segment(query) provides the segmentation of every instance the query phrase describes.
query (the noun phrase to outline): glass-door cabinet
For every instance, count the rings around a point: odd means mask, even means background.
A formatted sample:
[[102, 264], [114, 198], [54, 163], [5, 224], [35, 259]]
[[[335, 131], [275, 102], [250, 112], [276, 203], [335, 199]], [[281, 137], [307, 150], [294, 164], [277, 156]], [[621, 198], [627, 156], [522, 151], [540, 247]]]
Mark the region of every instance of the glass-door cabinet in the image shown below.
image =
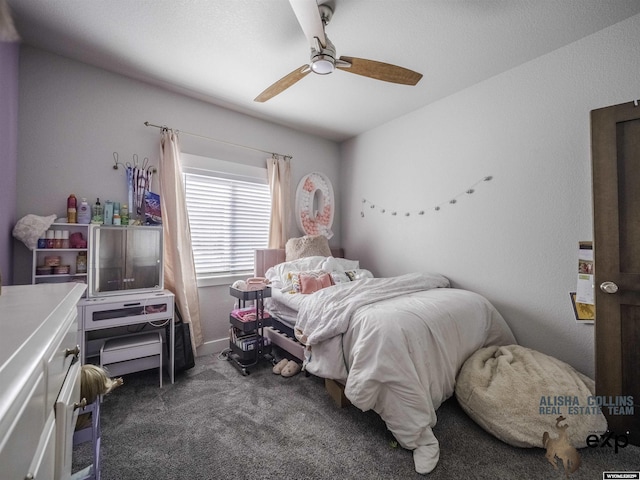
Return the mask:
[[89, 281], [88, 296], [94, 297], [163, 290], [163, 238], [162, 226], [135, 226], [91, 225], [89, 257]]

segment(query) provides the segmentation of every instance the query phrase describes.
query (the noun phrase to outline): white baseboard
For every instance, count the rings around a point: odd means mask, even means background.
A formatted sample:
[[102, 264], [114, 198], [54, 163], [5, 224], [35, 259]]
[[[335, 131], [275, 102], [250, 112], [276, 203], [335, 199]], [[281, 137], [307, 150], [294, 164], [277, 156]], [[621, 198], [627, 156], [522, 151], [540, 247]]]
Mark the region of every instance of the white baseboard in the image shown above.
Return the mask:
[[196, 351], [196, 356], [202, 356], [216, 354], [222, 352], [224, 349], [229, 348], [229, 338], [224, 338], [220, 339], [206, 342], [199, 346]]

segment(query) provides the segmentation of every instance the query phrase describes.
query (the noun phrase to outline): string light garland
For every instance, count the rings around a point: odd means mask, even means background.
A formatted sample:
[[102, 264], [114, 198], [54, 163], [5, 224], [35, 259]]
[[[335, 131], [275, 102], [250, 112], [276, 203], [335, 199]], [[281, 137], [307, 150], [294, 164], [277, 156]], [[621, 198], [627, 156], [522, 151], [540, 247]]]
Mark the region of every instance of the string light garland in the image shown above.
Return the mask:
[[[446, 205], [455, 205], [460, 198], [474, 193], [477, 186], [481, 183], [491, 181], [494, 176], [485, 176], [472, 185], [464, 191], [452, 197], [447, 201], [434, 206], [431, 211], [438, 212]], [[377, 209], [380, 213], [384, 214], [388, 213], [392, 216], [398, 216], [398, 212], [394, 211], [388, 212], [387, 209], [373, 203], [363, 197], [362, 202], [363, 207], [361, 211], [361, 217], [365, 218], [365, 206], [368, 205], [370, 209], [375, 210]], [[427, 212], [423, 209], [416, 212], [406, 211], [403, 216], [408, 217], [412, 215], [412, 213], [423, 217]]]

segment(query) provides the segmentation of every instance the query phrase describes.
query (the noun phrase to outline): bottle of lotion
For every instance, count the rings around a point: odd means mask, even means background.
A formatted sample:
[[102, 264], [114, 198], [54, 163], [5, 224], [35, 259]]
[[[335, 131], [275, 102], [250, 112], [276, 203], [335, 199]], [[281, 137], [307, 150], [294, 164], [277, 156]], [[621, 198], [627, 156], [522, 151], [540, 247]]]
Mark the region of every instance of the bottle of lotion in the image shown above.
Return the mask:
[[91, 218], [92, 214], [91, 209], [88, 203], [84, 197], [82, 200], [78, 209], [77, 220], [79, 224], [88, 224], [91, 222]]

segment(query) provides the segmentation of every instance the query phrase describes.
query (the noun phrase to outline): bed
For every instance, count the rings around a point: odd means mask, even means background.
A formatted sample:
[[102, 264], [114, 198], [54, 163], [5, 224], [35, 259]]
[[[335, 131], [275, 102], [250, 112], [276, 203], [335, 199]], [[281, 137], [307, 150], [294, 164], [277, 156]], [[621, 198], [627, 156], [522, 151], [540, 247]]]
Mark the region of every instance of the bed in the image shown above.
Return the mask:
[[[486, 346], [516, 344], [515, 338], [500, 314], [487, 299], [473, 292], [451, 288], [448, 279], [438, 274], [412, 273], [391, 278], [374, 278], [355, 261], [340, 258], [342, 251], [334, 250], [331, 257], [311, 257], [285, 262], [285, 250], [270, 250], [256, 251], [256, 276], [265, 276], [272, 281], [272, 297], [265, 301], [265, 307], [274, 319], [275, 325], [269, 333], [273, 342], [304, 361], [304, 368], [309, 373], [344, 384], [344, 394], [354, 406], [364, 411], [372, 409], [379, 414], [402, 447], [412, 450], [416, 472], [425, 474], [433, 470], [438, 463], [440, 448], [432, 430], [437, 420], [436, 411], [442, 402], [454, 394], [456, 376], [466, 359], [479, 349]], [[296, 291], [295, 279], [300, 285], [304, 275], [316, 276], [335, 273], [335, 280], [349, 278], [308, 294]]]
[[[265, 328], [265, 335], [269, 337], [271, 343], [283, 349], [289, 357], [294, 357], [302, 362], [304, 361], [304, 347], [295, 337], [294, 333], [295, 319], [288, 319], [282, 315], [276, 315], [275, 312], [271, 316], [271, 325]], [[255, 251], [254, 264], [254, 275], [257, 277], [264, 277], [267, 271], [272, 267], [286, 262], [286, 254], [285, 249], [259, 249]], [[330, 252], [333, 257], [342, 258], [344, 254], [343, 248], [330, 248]], [[273, 303], [269, 300], [266, 301], [271, 307], [273, 312]]]

